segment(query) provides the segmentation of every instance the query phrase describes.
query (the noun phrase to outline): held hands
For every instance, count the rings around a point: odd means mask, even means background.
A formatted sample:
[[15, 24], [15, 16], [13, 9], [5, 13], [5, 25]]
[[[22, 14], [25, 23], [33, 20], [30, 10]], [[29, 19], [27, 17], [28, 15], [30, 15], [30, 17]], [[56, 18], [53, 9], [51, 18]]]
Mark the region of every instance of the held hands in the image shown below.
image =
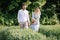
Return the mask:
[[28, 26], [30, 26], [30, 23], [28, 21]]
[[33, 20], [32, 18], [32, 24], [36, 23], [35, 22], [34, 18]]
[[[32, 24], [34, 24], [36, 22], [33, 18], [32, 20]], [[30, 26], [30, 22], [26, 22], [26, 25]]]
[[28, 22], [25, 23], [27, 24], [25, 25], [30, 26], [30, 23]]

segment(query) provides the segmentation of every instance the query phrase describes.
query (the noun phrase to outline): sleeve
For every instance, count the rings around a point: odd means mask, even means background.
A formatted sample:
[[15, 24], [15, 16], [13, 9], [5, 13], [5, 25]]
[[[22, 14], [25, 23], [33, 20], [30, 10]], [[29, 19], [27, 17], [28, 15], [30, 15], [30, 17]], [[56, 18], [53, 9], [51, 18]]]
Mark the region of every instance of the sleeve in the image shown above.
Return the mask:
[[32, 12], [32, 19], [34, 19], [35, 20], [34, 16], [34, 12]]
[[30, 23], [29, 15], [29, 11], [28, 13], [28, 17], [27, 21]]
[[41, 11], [40, 14], [41, 16]]
[[40, 11], [39, 17], [40, 19], [41, 13]]
[[20, 23], [19, 19], [20, 15], [20, 14], [18, 10], [18, 15], [17, 20], [18, 18], [18, 23]]

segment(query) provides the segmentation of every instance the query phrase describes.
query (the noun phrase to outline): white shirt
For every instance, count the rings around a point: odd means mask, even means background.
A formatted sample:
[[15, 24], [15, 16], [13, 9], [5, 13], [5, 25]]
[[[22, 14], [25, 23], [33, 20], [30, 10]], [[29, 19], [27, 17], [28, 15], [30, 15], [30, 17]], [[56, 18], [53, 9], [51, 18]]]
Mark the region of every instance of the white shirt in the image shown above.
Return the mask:
[[28, 22], [26, 21], [30, 22], [29, 18], [29, 14], [27, 13], [30, 13], [26, 10], [21, 9], [21, 10], [18, 11], [18, 23], [23, 22]]

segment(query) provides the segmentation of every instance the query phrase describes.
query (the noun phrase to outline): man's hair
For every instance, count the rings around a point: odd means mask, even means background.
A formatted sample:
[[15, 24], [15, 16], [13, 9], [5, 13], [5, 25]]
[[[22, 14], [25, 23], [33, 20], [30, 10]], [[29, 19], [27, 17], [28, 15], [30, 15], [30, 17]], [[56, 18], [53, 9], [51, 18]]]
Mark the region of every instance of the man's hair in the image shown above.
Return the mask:
[[22, 3], [22, 6], [26, 6], [26, 4], [24, 3]]

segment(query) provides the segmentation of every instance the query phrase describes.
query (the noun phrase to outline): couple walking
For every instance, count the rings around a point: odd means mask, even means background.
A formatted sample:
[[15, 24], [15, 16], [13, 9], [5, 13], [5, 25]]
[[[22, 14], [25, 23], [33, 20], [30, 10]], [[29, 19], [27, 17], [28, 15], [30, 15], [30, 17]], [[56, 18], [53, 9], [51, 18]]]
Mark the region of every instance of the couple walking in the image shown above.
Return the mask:
[[18, 22], [20, 26], [20, 28], [28, 28], [29, 25], [30, 27], [31, 29], [37, 31], [39, 30], [39, 23], [40, 25], [39, 21], [41, 13], [39, 7], [35, 8], [34, 12], [32, 14], [32, 22], [31, 27], [30, 24], [29, 13], [26, 9], [27, 5], [26, 7], [26, 4], [22, 4], [22, 10], [21, 8], [18, 12]]

